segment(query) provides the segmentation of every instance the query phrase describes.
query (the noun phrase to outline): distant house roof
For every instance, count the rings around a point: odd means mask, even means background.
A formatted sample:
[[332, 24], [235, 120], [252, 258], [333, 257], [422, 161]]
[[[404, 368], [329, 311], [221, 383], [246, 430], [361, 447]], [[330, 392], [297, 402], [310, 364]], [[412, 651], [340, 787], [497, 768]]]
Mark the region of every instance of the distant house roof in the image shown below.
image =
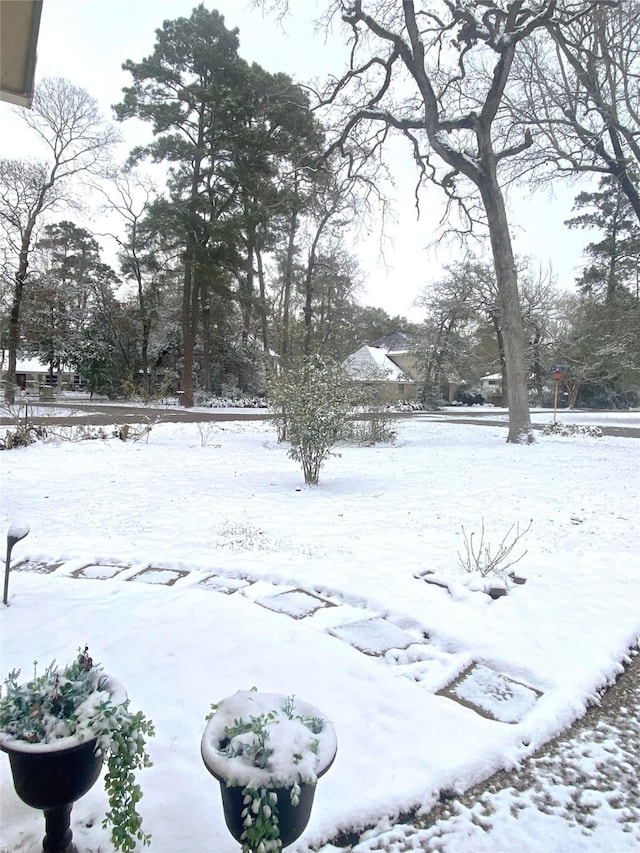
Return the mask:
[[365, 345], [344, 360], [343, 367], [348, 375], [353, 379], [364, 380], [411, 382], [411, 378], [392, 361], [380, 347]]
[[37, 358], [18, 358], [16, 362], [16, 373], [41, 373], [43, 372], [48, 373], [50, 368]]
[[371, 346], [388, 352], [404, 353], [409, 350], [411, 345], [408, 336], [401, 332], [397, 331], [385, 336], [372, 344]]
[[[41, 373], [48, 374], [51, 372], [50, 365], [46, 364], [36, 357], [29, 358], [18, 356], [16, 362], [16, 373], [37, 374]], [[0, 359], [0, 371], [7, 370], [8, 358], [5, 352]], [[64, 365], [60, 367], [62, 372], [73, 372], [75, 368], [69, 365]]]

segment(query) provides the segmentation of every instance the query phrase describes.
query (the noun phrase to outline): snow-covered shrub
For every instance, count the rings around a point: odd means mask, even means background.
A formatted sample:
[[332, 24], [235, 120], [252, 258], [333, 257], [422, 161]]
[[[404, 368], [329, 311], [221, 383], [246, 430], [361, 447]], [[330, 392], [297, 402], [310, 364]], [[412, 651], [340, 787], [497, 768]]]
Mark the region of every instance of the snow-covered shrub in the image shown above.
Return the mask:
[[397, 401], [386, 405], [386, 410], [392, 412], [411, 412], [436, 411], [442, 408], [445, 404], [444, 400], [440, 399], [431, 401], [411, 400]]
[[214, 443], [214, 439], [219, 437], [219, 428], [217, 424], [213, 422], [199, 421], [196, 425], [200, 437], [201, 447], [204, 447], [208, 445], [212, 445], [216, 447], [220, 447], [219, 443]]
[[7, 450], [22, 447], [26, 447], [45, 437], [46, 433], [45, 427], [33, 425], [29, 416], [28, 405], [24, 404], [24, 411], [20, 404], [14, 406], [8, 403], [2, 403], [0, 407], [3, 416], [11, 419], [13, 423], [13, 429], [7, 428], [4, 437], [0, 437], [0, 450]]
[[279, 437], [286, 435], [291, 445], [287, 455], [301, 463], [306, 485], [318, 485], [320, 468], [330, 455], [332, 447], [343, 437], [345, 426], [352, 411], [354, 402], [353, 386], [340, 365], [316, 355], [283, 371], [280, 376], [272, 378], [269, 384], [269, 400]]
[[241, 394], [237, 389], [236, 392], [227, 394], [218, 395], [202, 392], [196, 392], [195, 398], [195, 402], [198, 407], [217, 408], [267, 408], [267, 402], [265, 398], [261, 396]]
[[143, 440], [148, 443], [148, 438], [153, 426], [160, 421], [157, 417], [152, 423], [149, 418], [145, 418], [144, 422], [139, 424], [125, 424], [115, 429], [114, 436], [118, 438], [122, 441], [133, 441], [134, 443]]
[[15, 437], [7, 432], [7, 436], [4, 440], [0, 440], [0, 449], [9, 449], [19, 446], [26, 446], [34, 442], [37, 438], [48, 443], [90, 441], [119, 439], [124, 442], [130, 441], [134, 442], [147, 441], [152, 428], [159, 420], [151, 421], [147, 418], [144, 423], [110, 427], [106, 426], [95, 426], [87, 424], [68, 425], [59, 425], [55, 424], [44, 427], [40, 426], [32, 427], [26, 435], [31, 440], [22, 440], [21, 443], [15, 441]]
[[352, 399], [357, 411], [353, 419], [345, 423], [343, 438], [347, 441], [353, 442], [361, 446], [370, 446], [382, 443], [393, 443], [397, 436], [388, 402], [380, 388], [374, 384], [367, 384], [353, 383], [351, 393]]
[[601, 428], [595, 425], [565, 424], [559, 421], [546, 424], [543, 429], [543, 435], [559, 435], [564, 437], [568, 437], [576, 435], [585, 435], [590, 437], [599, 438], [603, 436]]
[[7, 429], [3, 438], [0, 438], [0, 450], [8, 450], [20, 447], [26, 447], [45, 437], [47, 432], [43, 426], [34, 426], [29, 423], [25, 425], [19, 425], [13, 430]]
[[247, 521], [241, 521], [233, 522], [227, 521], [219, 528], [219, 534], [221, 538], [221, 547], [228, 548], [232, 550], [276, 550], [278, 547], [278, 543], [271, 540], [265, 535], [264, 531]]
[[80, 424], [71, 426], [58, 425], [54, 425], [48, 428], [47, 439], [52, 442], [61, 441], [67, 441], [71, 442], [100, 440], [105, 441], [119, 437], [117, 428], [111, 427]]
[[394, 443], [397, 437], [397, 432], [394, 428], [392, 420], [388, 413], [382, 410], [367, 412], [363, 418], [355, 420], [347, 427], [346, 438], [362, 446], [370, 446], [383, 443]]
[[419, 409], [425, 411], [439, 411], [445, 404], [440, 389], [432, 384], [425, 384], [422, 390], [419, 401]]

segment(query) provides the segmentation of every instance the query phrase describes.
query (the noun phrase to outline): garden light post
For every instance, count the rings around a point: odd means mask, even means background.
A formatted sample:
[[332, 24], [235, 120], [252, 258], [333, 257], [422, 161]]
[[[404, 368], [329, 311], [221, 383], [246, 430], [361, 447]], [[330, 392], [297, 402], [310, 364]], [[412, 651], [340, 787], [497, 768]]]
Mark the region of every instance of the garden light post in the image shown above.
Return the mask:
[[12, 524], [9, 529], [7, 535], [7, 546], [5, 572], [3, 598], [3, 604], [8, 605], [8, 591], [11, 553], [13, 548], [16, 543], [27, 536], [30, 531], [29, 525], [22, 525]]

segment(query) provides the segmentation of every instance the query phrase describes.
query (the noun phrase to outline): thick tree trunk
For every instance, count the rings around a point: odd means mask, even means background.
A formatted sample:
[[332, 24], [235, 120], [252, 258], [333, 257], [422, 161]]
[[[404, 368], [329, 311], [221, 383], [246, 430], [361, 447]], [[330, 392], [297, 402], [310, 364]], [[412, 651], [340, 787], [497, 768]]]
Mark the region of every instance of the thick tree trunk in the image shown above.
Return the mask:
[[[20, 313], [24, 287], [29, 265], [29, 253], [32, 233], [35, 226], [36, 216], [40, 211], [41, 201], [36, 209], [36, 213], [31, 216], [22, 239], [18, 268], [15, 275], [13, 297], [9, 322], [8, 349], [8, 363], [5, 378], [5, 401], [11, 405], [15, 402], [17, 354], [20, 340]], [[40, 195], [41, 200], [43, 196], [44, 191]]]
[[252, 320], [254, 300], [254, 267], [255, 237], [253, 229], [249, 229], [247, 237], [247, 256], [244, 279], [241, 281], [239, 290], [240, 302], [240, 307], [242, 319], [242, 340], [245, 345], [249, 342], [252, 326]]
[[501, 322], [501, 333], [503, 338], [508, 395], [509, 425], [507, 441], [513, 443], [530, 443], [533, 439], [528, 401], [527, 368], [525, 353], [525, 339], [520, 301], [517, 284], [517, 274], [502, 191], [493, 175], [481, 182], [480, 189], [487, 215], [498, 290], [498, 304]]
[[[568, 409], [574, 409], [575, 407], [582, 382], [580, 379], [569, 380], [566, 384], [568, 391]], [[558, 391], [560, 390], [558, 387]]]
[[313, 289], [313, 278], [315, 255], [310, 251], [305, 278], [305, 302], [303, 312], [305, 330], [304, 339], [304, 354], [307, 358], [311, 355], [312, 345], [312, 321], [313, 313], [312, 309]]
[[12, 405], [15, 401], [16, 387], [16, 378], [17, 354], [19, 339], [19, 327], [20, 309], [22, 298], [23, 284], [16, 275], [13, 298], [11, 309], [9, 325], [8, 348], [8, 362], [5, 377], [5, 402]]
[[200, 374], [200, 381], [205, 392], [212, 392], [212, 378], [213, 370], [212, 347], [211, 320], [211, 299], [210, 288], [203, 282], [200, 286], [200, 313], [202, 333], [202, 368]]
[[147, 315], [146, 302], [140, 269], [139, 265], [136, 257], [136, 274], [138, 294], [138, 302], [140, 311], [141, 323], [141, 353], [142, 385], [143, 397], [146, 403], [149, 401], [151, 390], [151, 380], [149, 372], [148, 352], [151, 327], [151, 320]]
[[183, 368], [181, 388], [181, 404], [185, 407], [194, 407], [194, 389], [193, 374], [198, 308], [197, 293], [194, 282], [193, 257], [192, 259], [193, 250], [189, 247], [185, 265], [183, 287], [183, 306], [182, 317], [183, 339]]
[[254, 301], [254, 232], [250, 228], [247, 240], [247, 257], [244, 278], [240, 280], [239, 291], [239, 302], [242, 321], [241, 337], [244, 353], [239, 365], [238, 376], [238, 386], [244, 392], [248, 391], [253, 380], [253, 369], [248, 359], [252, 334], [252, 324]]
[[199, 245], [200, 223], [196, 212], [198, 207], [200, 183], [205, 120], [203, 111], [200, 111], [198, 129], [198, 156], [193, 165], [190, 193], [189, 216], [186, 224], [187, 230], [183, 284], [183, 301], [182, 322], [183, 344], [183, 371], [181, 387], [182, 393], [182, 405], [189, 408], [194, 406], [194, 357], [199, 319], [198, 283], [196, 274], [197, 256], [196, 251]]
[[266, 284], [261, 250], [256, 252], [257, 271], [259, 284], [259, 293], [260, 313], [261, 329], [263, 349], [266, 358], [268, 359], [270, 350], [267, 307]]
[[295, 250], [295, 239], [297, 228], [298, 216], [298, 212], [295, 207], [291, 213], [289, 224], [289, 235], [284, 273], [283, 294], [282, 319], [282, 329], [281, 352], [282, 362], [285, 366], [289, 355], [290, 347], [290, 305], [293, 280], [293, 266]]
[[142, 383], [143, 397], [146, 403], [149, 401], [151, 394], [151, 378], [149, 370], [149, 364], [148, 353], [150, 333], [151, 322], [148, 318], [143, 318], [142, 327], [141, 356], [141, 362], [143, 379]]
[[542, 339], [542, 335], [538, 328], [536, 329], [532, 343], [533, 353], [533, 365], [534, 383], [538, 400], [538, 404], [542, 405], [543, 389], [543, 384], [541, 358], [540, 344]]

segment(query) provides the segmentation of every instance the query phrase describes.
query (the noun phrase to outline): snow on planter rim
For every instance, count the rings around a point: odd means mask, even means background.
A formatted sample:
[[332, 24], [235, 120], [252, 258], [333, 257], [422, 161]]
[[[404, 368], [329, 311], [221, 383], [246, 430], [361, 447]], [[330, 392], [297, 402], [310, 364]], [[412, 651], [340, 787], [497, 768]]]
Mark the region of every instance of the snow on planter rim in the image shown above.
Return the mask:
[[91, 725], [94, 707], [108, 697], [113, 705], [123, 704], [128, 698], [123, 684], [117, 679], [110, 675], [100, 675], [98, 679], [99, 689], [94, 690], [76, 709], [77, 721], [75, 725], [75, 730], [72, 734], [32, 743], [21, 739], [0, 729], [0, 750], [36, 753], [50, 753], [62, 751], [74, 746], [79, 746], [93, 739], [97, 739], [99, 735], [92, 731]]
[[[214, 777], [230, 786], [248, 786], [252, 788], [287, 788], [296, 783], [314, 783], [332, 765], [337, 749], [337, 740], [334, 726], [319, 709], [294, 697], [293, 720], [283, 710], [290, 697], [284, 695], [251, 691], [239, 691], [235, 695], [225, 698], [217, 704], [217, 709], [205, 729], [201, 744], [203, 762]], [[230, 756], [220, 747], [228, 738], [226, 728], [232, 727], [241, 719], [247, 722], [272, 711], [277, 717], [266, 724], [270, 735], [268, 745], [273, 751], [265, 768], [255, 767], [245, 755]], [[299, 718], [319, 718], [323, 724], [322, 730], [315, 735]], [[250, 734], [238, 735], [235, 739], [250, 740]], [[312, 745], [317, 741], [317, 750], [313, 752]], [[293, 756], [302, 756], [296, 760]]]

